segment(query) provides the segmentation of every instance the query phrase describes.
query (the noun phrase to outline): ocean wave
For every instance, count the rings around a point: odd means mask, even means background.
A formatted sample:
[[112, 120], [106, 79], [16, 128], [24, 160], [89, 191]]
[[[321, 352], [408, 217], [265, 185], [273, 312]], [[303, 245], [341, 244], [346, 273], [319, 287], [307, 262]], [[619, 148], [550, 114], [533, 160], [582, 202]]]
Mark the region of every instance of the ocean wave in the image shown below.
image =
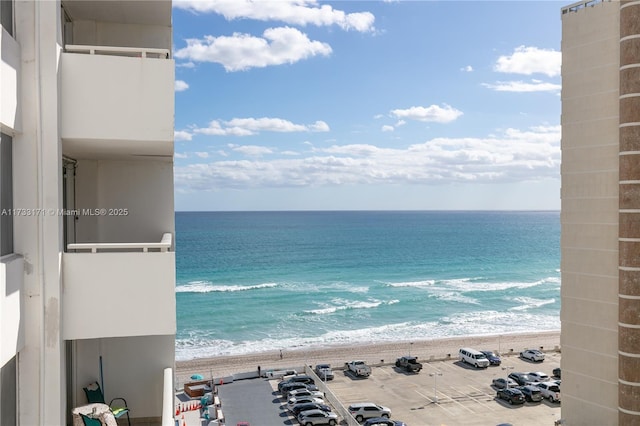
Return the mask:
[[560, 280], [556, 277], [548, 277], [540, 280], [529, 282], [516, 281], [494, 282], [489, 282], [475, 281], [476, 279], [469, 278], [446, 280], [442, 281], [441, 284], [450, 288], [454, 288], [465, 292], [476, 291], [480, 291], [484, 292], [489, 291], [502, 291], [512, 289], [524, 289], [538, 286], [546, 284], [559, 284]]
[[279, 285], [275, 283], [266, 283], [254, 285], [248, 285], [244, 286], [240, 285], [215, 285], [210, 282], [202, 281], [194, 281], [187, 284], [177, 286], [175, 291], [178, 293], [198, 293], [221, 292], [227, 292], [244, 291], [276, 287]]
[[369, 309], [376, 308], [382, 305], [389, 305], [399, 303], [399, 300], [393, 300], [385, 302], [380, 300], [362, 301], [347, 301], [343, 299], [333, 299], [334, 306], [330, 306], [326, 304], [321, 308], [311, 310], [307, 310], [304, 312], [311, 314], [324, 315], [334, 313], [338, 311], [356, 309]]
[[441, 289], [431, 289], [431, 296], [443, 301], [456, 302], [460, 303], [469, 304], [479, 305], [480, 303], [477, 299], [463, 295], [458, 292], [448, 291]]
[[530, 297], [516, 297], [508, 299], [521, 304], [519, 305], [508, 309], [511, 311], [522, 311], [534, 308], [537, 308], [545, 305], [552, 304], [556, 302], [556, 298], [544, 299], [538, 299]]
[[405, 282], [391, 283], [383, 283], [386, 285], [392, 287], [413, 287], [422, 288], [429, 287], [435, 284], [435, 280], [424, 280], [422, 281]]

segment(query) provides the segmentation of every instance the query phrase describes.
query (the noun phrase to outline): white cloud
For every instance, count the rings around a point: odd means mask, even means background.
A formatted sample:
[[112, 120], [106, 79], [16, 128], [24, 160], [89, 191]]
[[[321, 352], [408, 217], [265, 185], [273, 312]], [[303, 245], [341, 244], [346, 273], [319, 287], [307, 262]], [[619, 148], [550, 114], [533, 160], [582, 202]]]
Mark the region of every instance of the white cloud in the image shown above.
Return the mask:
[[323, 121], [316, 121], [316, 122], [308, 126], [308, 130], [315, 132], [326, 132], [330, 131], [330, 129], [327, 123]]
[[428, 107], [414, 106], [407, 109], [397, 109], [390, 111], [396, 118], [403, 118], [427, 122], [449, 123], [455, 120], [463, 114], [462, 112], [448, 105], [444, 104], [443, 107], [436, 105], [432, 105]]
[[382, 132], [390, 132], [394, 131], [394, 127], [389, 125], [383, 125], [381, 129]]
[[190, 132], [184, 131], [175, 131], [174, 129], [174, 140], [177, 141], [188, 141], [192, 140], [192, 135]]
[[493, 84], [485, 83], [482, 84], [483, 86], [496, 91], [517, 92], [540, 92], [544, 91], [553, 92], [561, 91], [561, 85], [549, 82], [545, 82], [538, 80], [532, 80], [531, 82], [515, 81], [504, 82], [500, 81]]
[[175, 152], [174, 155], [175, 158], [180, 159], [184, 159], [188, 158], [188, 155], [185, 153], [181, 153]]
[[263, 132], [326, 132], [330, 130], [328, 124], [323, 121], [317, 121], [311, 125], [295, 124], [290, 121], [278, 118], [261, 117], [263, 118], [234, 118], [225, 122], [214, 120], [210, 122], [208, 127], [204, 128], [195, 128], [193, 132], [203, 134], [217, 136], [245, 136], [254, 135]]
[[186, 39], [187, 46], [176, 51], [174, 55], [177, 58], [185, 58], [198, 62], [212, 62], [222, 64], [227, 71], [241, 71], [256, 67], [260, 68], [274, 65], [291, 64], [316, 55], [329, 56], [333, 51], [328, 44], [317, 41], [311, 41], [305, 34], [294, 28], [286, 27], [270, 28], [264, 31], [262, 39], [248, 34], [235, 33], [231, 36], [206, 36], [202, 39]]
[[205, 159], [209, 157], [209, 153], [207, 152], [196, 152], [194, 153], [197, 157]]
[[187, 62], [183, 63], [176, 63], [176, 67], [190, 68], [194, 68], [195, 66], [196, 65], [192, 62]]
[[255, 157], [259, 157], [268, 154], [272, 154], [273, 152], [271, 149], [266, 147], [253, 145], [244, 145], [242, 146], [230, 144], [229, 148], [236, 152], [238, 152], [248, 156]]
[[466, 66], [462, 68], [461, 67], [461, 71], [467, 72], [471, 72], [473, 71], [473, 67], [470, 65], [468, 65]]
[[534, 47], [518, 46], [510, 56], [500, 56], [497, 60], [494, 66], [494, 70], [499, 72], [529, 75], [536, 73], [541, 73], [551, 77], [560, 75], [561, 69], [561, 52], [550, 49], [541, 49]]
[[[227, 188], [328, 186], [358, 184], [435, 184], [457, 182], [473, 182], [482, 184], [516, 182], [531, 182], [559, 178], [560, 156], [560, 126], [540, 126], [523, 130], [510, 128], [483, 138], [474, 137], [460, 138], [437, 138], [403, 148], [383, 148], [368, 144], [336, 145], [324, 148], [316, 148], [306, 156], [274, 158], [268, 160], [230, 160], [176, 167], [175, 174], [177, 188], [181, 191], [204, 190], [223, 187]], [[242, 146], [232, 145], [229, 149], [254, 157], [273, 153], [271, 149], [257, 146]]]
[[189, 87], [189, 85], [185, 82], [181, 80], [176, 80], [174, 86], [174, 90], [177, 92], [184, 91], [188, 89]]
[[222, 15], [228, 20], [241, 19], [251, 19], [263, 21], [279, 21], [294, 25], [303, 26], [307, 25], [326, 26], [335, 25], [345, 30], [353, 30], [361, 32], [374, 31], [375, 16], [369, 12], [346, 13], [342, 10], [338, 10], [327, 4], [320, 5], [314, 0], [283, 0], [275, 1], [253, 0], [174, 0], [173, 4], [175, 7], [202, 13], [214, 13]]
[[404, 120], [398, 120], [395, 125], [397, 127], [399, 127], [405, 125], [407, 122]]

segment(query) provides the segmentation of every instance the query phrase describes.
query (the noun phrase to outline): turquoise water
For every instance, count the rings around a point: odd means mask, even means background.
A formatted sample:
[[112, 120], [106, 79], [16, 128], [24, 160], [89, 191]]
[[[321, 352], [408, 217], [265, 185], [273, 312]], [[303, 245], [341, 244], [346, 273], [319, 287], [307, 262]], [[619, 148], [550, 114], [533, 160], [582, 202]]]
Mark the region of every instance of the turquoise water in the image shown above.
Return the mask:
[[336, 344], [436, 338], [457, 335], [470, 335], [559, 329], [560, 291], [560, 212], [430, 212], [176, 212], [177, 280], [177, 321], [176, 358], [182, 360], [192, 358]]

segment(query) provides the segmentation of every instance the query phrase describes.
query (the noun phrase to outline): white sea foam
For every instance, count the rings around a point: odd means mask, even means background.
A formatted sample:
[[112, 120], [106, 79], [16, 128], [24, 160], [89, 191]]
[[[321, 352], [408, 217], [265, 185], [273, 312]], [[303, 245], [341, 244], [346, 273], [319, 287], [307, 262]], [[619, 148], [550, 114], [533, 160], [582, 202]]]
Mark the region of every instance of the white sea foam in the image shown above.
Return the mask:
[[331, 304], [326, 303], [322, 303], [321, 308], [305, 311], [306, 313], [322, 315], [334, 313], [338, 311], [354, 309], [371, 309], [376, 308], [384, 304], [390, 305], [400, 302], [396, 299], [386, 302], [378, 300], [362, 301], [351, 301], [336, 298], [331, 301]]
[[476, 299], [471, 297], [465, 296], [458, 292], [451, 291], [447, 291], [439, 288], [435, 288], [430, 290], [431, 295], [439, 300], [469, 304], [479, 305], [481, 303]]
[[423, 281], [406, 282], [392, 283], [384, 283], [387, 285], [393, 287], [413, 287], [422, 288], [431, 286], [435, 284], [435, 280], [425, 280]]
[[185, 293], [198, 293], [221, 292], [230, 292], [251, 290], [278, 287], [278, 284], [274, 283], [265, 283], [261, 284], [244, 286], [240, 285], [214, 285], [213, 283], [205, 281], [194, 281], [187, 284], [177, 286], [175, 291], [178, 293], [182, 292]]
[[519, 306], [516, 306], [509, 309], [511, 311], [522, 311], [534, 308], [537, 308], [545, 305], [552, 304], [556, 302], [556, 298], [544, 299], [539, 299], [528, 297], [517, 297], [509, 299], [520, 304]]
[[540, 280], [531, 282], [486, 282], [476, 281], [470, 278], [448, 280], [442, 281], [443, 285], [466, 292], [473, 291], [501, 291], [511, 289], [522, 289], [534, 287], [549, 283], [559, 282], [559, 279], [552, 277], [551, 277]]

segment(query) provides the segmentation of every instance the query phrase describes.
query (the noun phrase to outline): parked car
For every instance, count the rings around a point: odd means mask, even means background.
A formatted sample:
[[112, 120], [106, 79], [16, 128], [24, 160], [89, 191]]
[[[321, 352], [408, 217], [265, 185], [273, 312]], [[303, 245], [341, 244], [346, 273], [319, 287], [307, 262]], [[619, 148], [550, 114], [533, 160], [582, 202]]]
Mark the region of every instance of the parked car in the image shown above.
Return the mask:
[[530, 378], [537, 382], [545, 382], [550, 380], [550, 377], [546, 374], [542, 372], [530, 372], [528, 374]]
[[555, 368], [554, 368], [552, 372], [554, 377], [561, 378], [561, 368], [559, 367]]
[[300, 403], [294, 405], [290, 407], [290, 411], [297, 417], [300, 413], [304, 411], [308, 411], [314, 409], [318, 409], [324, 411], [332, 411], [330, 406], [320, 403]]
[[315, 372], [319, 378], [326, 381], [328, 380], [332, 380], [334, 379], [334, 375], [332, 370], [330, 364], [317, 364], [315, 368]]
[[321, 410], [311, 410], [309, 411], [305, 411], [299, 414], [298, 419], [301, 425], [307, 426], [320, 425], [336, 425], [338, 421], [338, 415], [332, 412], [328, 412]]
[[363, 403], [359, 403], [351, 404], [348, 409], [352, 416], [359, 422], [363, 422], [363, 420], [371, 418], [380, 417], [389, 418], [391, 415], [391, 411], [389, 408], [370, 402], [365, 402]]
[[304, 396], [306, 397], [293, 398], [289, 399], [287, 403], [287, 407], [290, 411], [291, 410], [293, 406], [303, 403], [314, 403], [323, 404], [325, 403], [324, 399], [316, 397], [312, 397]]
[[501, 389], [506, 388], [517, 387], [518, 383], [514, 380], [511, 378], [495, 378], [497, 379], [493, 379], [492, 384], [496, 389]]
[[490, 362], [482, 352], [469, 348], [461, 348], [459, 351], [459, 360], [463, 362], [474, 366], [477, 368], [485, 368], [489, 366]]
[[315, 384], [315, 382], [313, 378], [307, 375], [295, 375], [297, 376], [290, 377], [290, 378], [279, 382], [278, 385], [278, 390], [281, 391], [282, 387], [288, 384], [292, 383], [296, 383]]
[[492, 351], [482, 350], [484, 351], [479, 351], [484, 354], [489, 361], [491, 366], [492, 365], [497, 365], [495, 366], [501, 365], [501, 358], [496, 354]]
[[290, 383], [283, 386], [280, 392], [284, 398], [288, 398], [292, 392], [302, 390], [316, 391], [319, 389], [315, 385], [311, 384], [299, 383]]
[[535, 382], [530, 378], [528, 374], [520, 372], [513, 372], [508, 375], [508, 378], [511, 378], [521, 386], [523, 386], [531, 384], [535, 384]]
[[509, 402], [509, 404], [524, 404], [525, 400], [524, 396], [520, 390], [513, 388], [504, 388], [506, 389], [501, 389], [497, 391], [497, 398], [500, 399], [505, 400]]
[[299, 398], [304, 396], [317, 397], [321, 398], [325, 397], [323, 392], [318, 390], [302, 389], [296, 389], [298, 390], [293, 390], [289, 392], [288, 397], [289, 399], [294, 398]]
[[371, 368], [367, 365], [365, 361], [359, 360], [349, 361], [349, 362], [345, 363], [345, 372], [350, 372], [358, 377], [368, 377], [371, 373]]
[[542, 401], [543, 397], [541, 390], [536, 386], [532, 385], [523, 386], [518, 388], [524, 396], [526, 401], [531, 402], [538, 402]]
[[547, 398], [551, 402], [560, 402], [561, 399], [560, 388], [556, 383], [552, 382], [542, 382], [535, 385], [541, 390], [543, 397]]
[[535, 362], [540, 362], [544, 361], [545, 355], [541, 351], [533, 349], [529, 349], [522, 352], [520, 352], [520, 357], [527, 360]]
[[363, 426], [406, 426], [406, 423], [403, 422], [398, 420], [391, 420], [386, 418], [380, 417], [376, 417], [378, 418], [373, 418], [366, 420]]
[[396, 359], [395, 366], [401, 368], [409, 372], [413, 372], [418, 373], [424, 367], [421, 363], [417, 361], [417, 357], [413, 356], [403, 356]]

